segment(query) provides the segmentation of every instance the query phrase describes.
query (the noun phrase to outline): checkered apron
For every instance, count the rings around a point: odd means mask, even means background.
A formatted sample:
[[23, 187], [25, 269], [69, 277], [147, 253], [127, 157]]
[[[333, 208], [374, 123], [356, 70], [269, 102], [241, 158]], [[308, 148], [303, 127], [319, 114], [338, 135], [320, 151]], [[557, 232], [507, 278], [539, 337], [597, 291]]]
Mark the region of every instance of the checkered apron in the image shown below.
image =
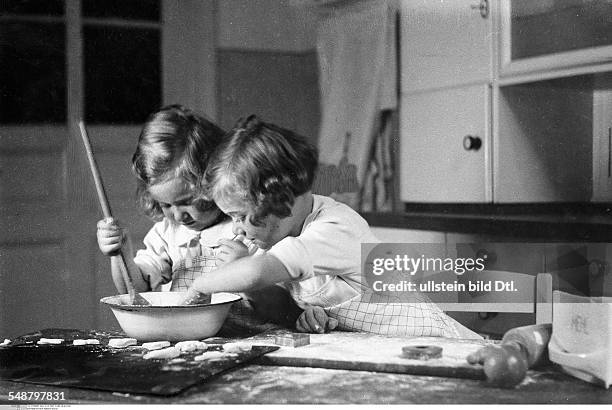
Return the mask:
[[[189, 254], [178, 262], [178, 264], [174, 264], [172, 276], [171, 291], [187, 291], [195, 279], [205, 275], [216, 268], [216, 257], [214, 253], [214, 249], [200, 247], [201, 251], [201, 255], [193, 255]], [[191, 248], [187, 248], [189, 253]]]
[[328, 316], [338, 320], [338, 330], [367, 332], [391, 336], [438, 336], [456, 338], [460, 335], [453, 322], [425, 295], [415, 292], [407, 299], [401, 299], [397, 297], [382, 295], [366, 288], [362, 294], [340, 304], [330, 307], [323, 307]]
[[[170, 291], [187, 291], [194, 281], [196, 279], [207, 274], [216, 268], [216, 248], [206, 247], [193, 240], [186, 249], [182, 258], [179, 262], [174, 264]], [[254, 308], [244, 294], [239, 294], [244, 298], [238, 302], [233, 303], [227, 321], [234, 327], [250, 327], [262, 325], [264, 322], [256, 316]]]

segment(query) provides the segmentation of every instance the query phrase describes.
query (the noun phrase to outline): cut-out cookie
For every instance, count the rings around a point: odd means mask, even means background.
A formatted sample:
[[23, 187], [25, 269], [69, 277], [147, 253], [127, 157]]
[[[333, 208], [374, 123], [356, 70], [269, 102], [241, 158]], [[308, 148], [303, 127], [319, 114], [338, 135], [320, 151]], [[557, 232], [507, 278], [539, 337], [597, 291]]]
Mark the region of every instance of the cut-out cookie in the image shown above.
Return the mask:
[[137, 344], [137, 340], [134, 338], [112, 338], [108, 340], [108, 345], [109, 347], [118, 348], [123, 348]]
[[208, 346], [206, 343], [200, 341], [194, 340], [188, 340], [190, 341], [185, 341], [177, 342], [174, 346], [178, 348], [183, 352], [191, 352], [197, 350], [207, 350]]
[[151, 342], [143, 343], [142, 346], [144, 348], [151, 351], [152, 350], [157, 350], [171, 346], [169, 341], [157, 341], [155, 342]]
[[216, 360], [222, 360], [226, 358], [238, 356], [235, 354], [228, 354], [216, 351], [209, 351], [194, 357], [194, 360], [197, 361], [209, 360], [213, 361]]
[[61, 344], [64, 340], [65, 339], [55, 338], [40, 338], [40, 340], [36, 343], [40, 345], [49, 344]]
[[100, 343], [101, 342], [97, 339], [76, 339], [74, 340], [73, 341], [73, 345], [77, 346], [78, 345], [99, 345]]
[[150, 351], [143, 356], [144, 359], [172, 359], [178, 357], [181, 353], [180, 349], [179, 349], [174, 346], [168, 347], [160, 350], [156, 350]]
[[236, 353], [247, 352], [252, 350], [252, 345], [248, 343], [244, 342], [229, 342], [231, 343], [226, 343], [222, 346], [224, 351], [228, 353]]

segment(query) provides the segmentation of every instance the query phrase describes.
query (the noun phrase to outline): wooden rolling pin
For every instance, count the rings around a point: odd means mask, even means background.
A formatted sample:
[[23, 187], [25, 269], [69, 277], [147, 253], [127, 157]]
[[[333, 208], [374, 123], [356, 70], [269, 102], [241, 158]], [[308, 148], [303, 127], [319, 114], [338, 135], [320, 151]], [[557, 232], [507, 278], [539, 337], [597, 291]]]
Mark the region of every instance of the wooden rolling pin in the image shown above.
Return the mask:
[[552, 330], [552, 324], [538, 324], [514, 328], [505, 333], [500, 344], [487, 346], [467, 356], [467, 361], [472, 364], [482, 364], [489, 384], [502, 387], [513, 387], [524, 379], [527, 369], [541, 365], [549, 362], [547, 346], [551, 336]]

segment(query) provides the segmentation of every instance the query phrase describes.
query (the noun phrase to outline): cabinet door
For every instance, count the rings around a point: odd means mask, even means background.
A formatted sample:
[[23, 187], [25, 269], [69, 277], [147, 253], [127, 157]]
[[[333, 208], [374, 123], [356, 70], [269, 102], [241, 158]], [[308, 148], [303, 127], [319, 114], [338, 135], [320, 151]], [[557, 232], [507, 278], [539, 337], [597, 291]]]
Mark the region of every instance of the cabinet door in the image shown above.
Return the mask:
[[593, 94], [588, 87], [588, 78], [577, 78], [543, 83], [522, 84], [501, 88], [497, 100], [498, 118], [493, 161], [494, 201], [498, 203], [566, 202], [585, 202], [591, 200], [593, 169]]
[[607, 202], [612, 201], [612, 74], [609, 78], [608, 83], [610, 89], [596, 90], [593, 96], [593, 187], [592, 197], [593, 201]]
[[[401, 129], [400, 163], [401, 199], [407, 202], [436, 202], [440, 203], [457, 202], [483, 202], [491, 200], [491, 188], [489, 159], [490, 133], [490, 91], [487, 85], [481, 85], [417, 94], [404, 95], [402, 101], [400, 125]], [[464, 139], [469, 136], [480, 139], [481, 147], [468, 149], [464, 148]]]
[[609, 63], [612, 50], [612, 33], [611, 26], [612, 4], [609, 0], [573, 0], [551, 1], [515, 0], [502, 0], [500, 4], [501, 60], [502, 75], [509, 75], [533, 71], [543, 71], [573, 67], [579, 70], [590, 70], [586, 66], [602, 63]]
[[[492, 36], [491, 10], [486, 18], [482, 16], [478, 8], [479, 0], [448, 0], [443, 2], [427, 0], [403, 0], [401, 4], [401, 29], [401, 87], [403, 92], [436, 88], [455, 85], [490, 81], [492, 77], [492, 49], [495, 42]], [[494, 2], [489, 1], [481, 3], [489, 5]]]

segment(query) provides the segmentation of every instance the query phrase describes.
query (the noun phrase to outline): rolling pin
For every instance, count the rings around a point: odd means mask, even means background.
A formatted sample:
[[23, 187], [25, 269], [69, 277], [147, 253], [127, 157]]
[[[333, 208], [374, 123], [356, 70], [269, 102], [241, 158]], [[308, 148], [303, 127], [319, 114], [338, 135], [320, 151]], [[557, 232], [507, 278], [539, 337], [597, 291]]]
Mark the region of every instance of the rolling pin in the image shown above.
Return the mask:
[[487, 346], [466, 357], [467, 361], [472, 364], [482, 364], [489, 384], [502, 387], [513, 387], [524, 379], [527, 369], [545, 364], [549, 361], [547, 348], [552, 332], [552, 324], [536, 324], [511, 329], [504, 334], [500, 344]]

